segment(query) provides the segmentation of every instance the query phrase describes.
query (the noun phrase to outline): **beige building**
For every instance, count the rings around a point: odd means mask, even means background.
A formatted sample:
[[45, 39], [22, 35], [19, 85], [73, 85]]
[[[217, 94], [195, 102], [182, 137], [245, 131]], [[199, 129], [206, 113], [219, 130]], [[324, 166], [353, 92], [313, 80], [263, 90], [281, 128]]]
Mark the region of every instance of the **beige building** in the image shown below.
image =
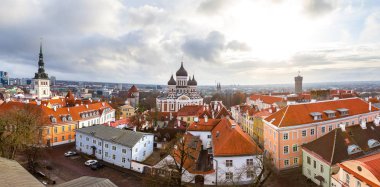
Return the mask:
[[127, 102], [128, 103], [122, 106], [118, 108], [120, 108], [121, 116], [123, 118], [128, 118], [135, 115], [135, 108], [133, 107]]
[[354, 187], [369, 187], [367, 186], [376, 187], [380, 186], [380, 153], [369, 156], [363, 157], [358, 159], [350, 160], [338, 164], [339, 168], [339, 172], [331, 177], [331, 182], [332, 180], [331, 186], [334, 187], [347, 187], [345, 186]]

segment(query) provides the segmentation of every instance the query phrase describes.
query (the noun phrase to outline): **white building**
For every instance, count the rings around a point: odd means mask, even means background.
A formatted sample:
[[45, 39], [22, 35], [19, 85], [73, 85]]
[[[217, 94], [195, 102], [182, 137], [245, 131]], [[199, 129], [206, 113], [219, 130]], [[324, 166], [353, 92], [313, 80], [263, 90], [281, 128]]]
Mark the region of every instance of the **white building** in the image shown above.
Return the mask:
[[[261, 165], [262, 151], [254, 142], [233, 120], [225, 118], [219, 119], [209, 119], [205, 118], [197, 122], [192, 123], [189, 127], [187, 133], [184, 137], [187, 144], [191, 149], [190, 153], [192, 158], [185, 161], [184, 168], [186, 170], [182, 176], [182, 181], [187, 182], [194, 183], [197, 177], [202, 177], [205, 185], [213, 185], [248, 184], [255, 180], [257, 175], [261, 172], [259, 165]], [[157, 169], [162, 168], [174, 159], [171, 155], [170, 155], [153, 167]]]
[[100, 125], [96, 125], [88, 127], [85, 128], [77, 129], [76, 134], [76, 148], [77, 150], [86, 154], [95, 156], [97, 159], [102, 160], [115, 165], [126, 168], [131, 169], [131, 160], [140, 162], [143, 161], [152, 154], [153, 150], [153, 141], [154, 137], [153, 134], [131, 131]]
[[199, 94], [197, 90], [197, 82], [194, 77], [191, 78], [183, 67], [183, 63], [181, 63], [181, 67], [176, 73], [176, 80], [173, 79], [173, 74], [168, 82], [168, 89], [166, 94], [159, 96], [156, 100], [156, 105], [159, 111], [164, 112], [176, 112], [184, 106], [189, 105], [203, 105], [203, 98]]

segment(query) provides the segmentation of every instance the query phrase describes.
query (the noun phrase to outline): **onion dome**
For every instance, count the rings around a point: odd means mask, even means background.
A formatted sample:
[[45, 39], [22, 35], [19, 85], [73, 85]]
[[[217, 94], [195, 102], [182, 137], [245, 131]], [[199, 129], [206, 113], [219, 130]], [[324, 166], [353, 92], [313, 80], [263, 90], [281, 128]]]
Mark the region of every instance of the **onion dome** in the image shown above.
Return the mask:
[[193, 80], [192, 78], [193, 85], [197, 85], [197, 81], [195, 79], [193, 74]]
[[176, 72], [176, 76], [186, 76], [187, 77], [188, 76], [187, 72], [183, 66], [183, 62], [181, 62], [181, 66], [179, 70]]
[[168, 82], [168, 85], [176, 85], [176, 81], [174, 80], [173, 76], [173, 74]]
[[190, 86], [195, 84], [194, 83], [189, 75], [188, 85]]

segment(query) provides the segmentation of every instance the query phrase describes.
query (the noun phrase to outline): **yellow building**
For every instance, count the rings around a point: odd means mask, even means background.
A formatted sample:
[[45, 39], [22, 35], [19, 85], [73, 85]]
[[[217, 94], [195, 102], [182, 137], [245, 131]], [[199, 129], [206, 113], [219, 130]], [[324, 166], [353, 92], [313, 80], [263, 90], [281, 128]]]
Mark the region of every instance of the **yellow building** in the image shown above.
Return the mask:
[[128, 118], [135, 115], [135, 108], [128, 104], [127, 104], [125, 105], [124, 105], [120, 107], [119, 108], [121, 113], [121, 117], [126, 118]]
[[252, 108], [249, 109], [244, 112], [246, 113], [241, 114], [242, 116], [241, 125], [243, 130], [247, 133], [261, 146], [263, 146], [264, 142], [263, 131], [263, 123], [262, 119], [263, 119], [271, 114], [269, 111], [265, 110], [260, 111], [256, 111], [256, 109]]

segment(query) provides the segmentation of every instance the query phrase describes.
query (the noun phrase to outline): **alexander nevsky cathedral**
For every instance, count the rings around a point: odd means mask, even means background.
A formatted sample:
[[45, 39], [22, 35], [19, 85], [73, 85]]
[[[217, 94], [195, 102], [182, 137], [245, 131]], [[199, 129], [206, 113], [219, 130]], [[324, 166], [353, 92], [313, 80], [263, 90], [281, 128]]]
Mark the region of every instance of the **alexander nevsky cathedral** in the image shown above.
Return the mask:
[[180, 68], [176, 73], [176, 79], [174, 79], [173, 74], [168, 82], [168, 87], [166, 93], [158, 97], [156, 100], [157, 109], [162, 112], [176, 112], [184, 106], [189, 105], [203, 105], [203, 99], [200, 95], [197, 90], [197, 82], [193, 76], [188, 76], [187, 72], [183, 66], [183, 61]]

